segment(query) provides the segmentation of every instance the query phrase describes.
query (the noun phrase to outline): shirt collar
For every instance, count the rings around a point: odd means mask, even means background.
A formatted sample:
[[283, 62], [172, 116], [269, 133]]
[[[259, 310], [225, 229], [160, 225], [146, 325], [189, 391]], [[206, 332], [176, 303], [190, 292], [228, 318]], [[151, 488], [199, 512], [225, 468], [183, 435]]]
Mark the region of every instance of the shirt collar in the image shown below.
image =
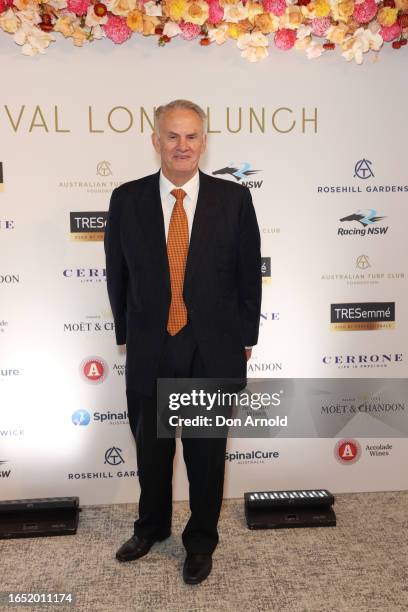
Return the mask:
[[182, 188], [190, 198], [193, 201], [197, 196], [198, 191], [199, 187], [199, 173], [197, 169], [197, 171], [190, 180], [183, 185], [178, 187], [171, 183], [164, 175], [162, 171], [160, 171], [160, 191], [165, 194], [166, 199], [169, 194], [170, 194], [173, 189], [178, 189]]

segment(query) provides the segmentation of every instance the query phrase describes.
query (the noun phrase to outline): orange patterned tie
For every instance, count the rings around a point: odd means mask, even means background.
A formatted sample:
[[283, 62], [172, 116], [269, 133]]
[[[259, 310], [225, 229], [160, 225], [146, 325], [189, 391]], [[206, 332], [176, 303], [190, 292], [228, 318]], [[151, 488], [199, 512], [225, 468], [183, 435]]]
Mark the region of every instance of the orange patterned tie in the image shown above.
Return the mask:
[[183, 299], [183, 293], [184, 277], [189, 245], [189, 233], [187, 216], [183, 206], [183, 202], [186, 192], [182, 189], [175, 189], [170, 192], [176, 199], [173, 209], [168, 230], [167, 249], [169, 265], [171, 286], [171, 301], [167, 329], [168, 333], [173, 336], [179, 332], [187, 323], [187, 311]]

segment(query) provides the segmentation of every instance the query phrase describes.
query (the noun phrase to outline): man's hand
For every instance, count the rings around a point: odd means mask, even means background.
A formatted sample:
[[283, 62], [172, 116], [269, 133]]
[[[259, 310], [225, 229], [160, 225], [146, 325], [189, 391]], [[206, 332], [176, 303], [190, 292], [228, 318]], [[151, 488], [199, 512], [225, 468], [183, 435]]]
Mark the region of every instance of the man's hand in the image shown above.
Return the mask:
[[252, 352], [252, 348], [246, 348], [245, 351], [246, 355], [246, 359], [247, 361], [251, 358]]

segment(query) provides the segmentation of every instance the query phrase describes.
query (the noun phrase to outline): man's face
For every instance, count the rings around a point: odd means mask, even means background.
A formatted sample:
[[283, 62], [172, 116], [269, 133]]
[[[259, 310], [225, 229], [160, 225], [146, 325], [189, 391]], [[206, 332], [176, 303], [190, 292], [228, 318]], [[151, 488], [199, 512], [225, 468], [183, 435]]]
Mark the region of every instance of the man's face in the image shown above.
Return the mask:
[[173, 184], [181, 185], [188, 181], [196, 172], [201, 154], [205, 151], [206, 143], [206, 136], [203, 132], [203, 124], [198, 114], [192, 110], [178, 108], [167, 111], [160, 119], [159, 126], [159, 134], [153, 133], [152, 139], [155, 150], [161, 157], [161, 166], [164, 174]]

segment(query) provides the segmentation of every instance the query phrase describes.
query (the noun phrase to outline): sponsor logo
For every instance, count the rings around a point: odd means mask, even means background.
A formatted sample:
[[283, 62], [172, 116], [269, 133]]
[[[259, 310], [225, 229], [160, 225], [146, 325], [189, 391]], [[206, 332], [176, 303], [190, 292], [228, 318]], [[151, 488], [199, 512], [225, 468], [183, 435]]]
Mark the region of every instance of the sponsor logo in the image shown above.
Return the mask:
[[77, 321], [65, 322], [63, 328], [64, 332], [75, 333], [99, 333], [110, 332], [114, 331], [114, 324], [113, 319], [107, 320], [100, 315], [90, 315], [85, 318], [88, 320], [81, 321]]
[[105, 160], [104, 161], [100, 161], [97, 165], [96, 172], [97, 175], [105, 177], [108, 176], [112, 175], [113, 173], [111, 169], [110, 162], [109, 162]]
[[343, 439], [338, 441], [335, 447], [335, 457], [341, 464], [345, 465], [349, 465], [355, 463], [360, 459], [361, 455], [361, 447], [359, 443], [355, 440], [351, 439]]
[[95, 169], [95, 175], [102, 178], [99, 180], [95, 180], [94, 178], [82, 179], [63, 179], [59, 181], [58, 186], [60, 189], [69, 190], [78, 190], [83, 192], [96, 194], [101, 193], [111, 193], [113, 189], [121, 185], [122, 181], [113, 180], [113, 179], [108, 180], [108, 177], [112, 176], [113, 173], [110, 162], [106, 160], [102, 160], [97, 163]]
[[263, 185], [263, 180], [257, 181], [248, 180], [252, 175], [257, 174], [261, 170], [254, 170], [249, 162], [243, 162], [237, 163], [231, 162], [228, 166], [219, 169], [211, 173], [215, 176], [220, 175], [234, 180], [249, 188], [259, 188]]
[[105, 453], [105, 465], [106, 463], [110, 465], [115, 466], [119, 465], [125, 462], [122, 456], [122, 451], [120, 448], [116, 447], [110, 447]]
[[18, 284], [20, 281], [20, 276], [17, 274], [4, 273], [0, 273], [0, 284]]
[[381, 415], [389, 413], [400, 413], [405, 412], [405, 404], [402, 402], [384, 402], [380, 396], [375, 397], [371, 397], [369, 401], [365, 398], [362, 402], [360, 398], [345, 398], [341, 400], [341, 403], [323, 405], [321, 408], [321, 414], [326, 416], [335, 415], [355, 415], [361, 413], [372, 415]]
[[89, 357], [83, 360], [80, 365], [80, 372], [83, 379], [92, 384], [99, 384], [103, 382], [106, 378], [108, 374], [108, 367], [106, 362], [101, 358], [93, 356], [95, 357]]
[[265, 284], [270, 284], [271, 282], [271, 258], [269, 257], [261, 257], [261, 269], [262, 283]]
[[68, 279], [78, 280], [82, 283], [97, 283], [106, 282], [106, 268], [68, 268], [63, 271], [63, 276]]
[[85, 410], [80, 409], [80, 410], [75, 411], [72, 415], [71, 420], [72, 418], [72, 423], [77, 426], [87, 426], [90, 422], [90, 413]]
[[240, 451], [226, 452], [225, 461], [229, 463], [248, 464], [257, 464], [281, 458], [278, 451], [261, 450], [252, 450], [243, 452]]
[[8, 220], [0, 219], [0, 230], [10, 230], [15, 229], [15, 221], [13, 220]]
[[330, 309], [330, 322], [332, 331], [359, 331], [368, 330], [391, 329], [395, 328], [395, 302], [368, 302], [366, 303], [349, 303], [331, 304]]
[[364, 354], [359, 354], [325, 355], [322, 359], [323, 364], [327, 366], [333, 366], [338, 369], [379, 368], [385, 368], [404, 361], [403, 357], [403, 353], [388, 353], [376, 354], [378, 353]]
[[[400, 184], [387, 184], [383, 185], [379, 184], [374, 184], [371, 179], [375, 179], [372, 161], [365, 158], [362, 158], [355, 163], [354, 166], [353, 178], [357, 180], [359, 184], [349, 185], [351, 184], [331, 185], [317, 185], [317, 193], [323, 194], [334, 193], [392, 193], [404, 193], [408, 192], [408, 185]], [[367, 183], [364, 185], [361, 183]]]
[[70, 212], [70, 236], [72, 241], [103, 241], [107, 217], [107, 211], [92, 211], [90, 212]]
[[361, 255], [357, 257], [356, 262], [356, 267], [359, 269], [364, 270], [370, 267], [371, 267], [371, 265], [369, 261], [369, 257], [365, 255]]
[[355, 261], [355, 271], [345, 271], [333, 273], [326, 273], [321, 275], [321, 281], [339, 282], [349, 286], [358, 285], [377, 285], [386, 282], [397, 282], [405, 280], [405, 273], [396, 271], [378, 272], [373, 270], [373, 265], [369, 256], [365, 254], [360, 254]]
[[364, 180], [375, 176], [371, 168], [372, 162], [365, 159], [360, 159], [355, 165], [354, 172], [354, 176]]
[[[114, 412], [108, 411], [104, 412], [96, 411], [92, 416], [93, 422], [102, 424], [107, 423], [111, 425], [115, 425], [128, 424], [128, 415], [127, 411], [119, 412]], [[85, 410], [81, 409], [73, 412], [71, 419], [74, 425], [85, 426], [89, 425], [91, 421], [91, 414]]]
[[[342, 236], [352, 236], [356, 235], [364, 237], [367, 236], [380, 235], [384, 235], [387, 233], [389, 226], [376, 226], [376, 224], [387, 217], [378, 215], [376, 209], [358, 209], [356, 212], [344, 217], [340, 218], [340, 222], [352, 224], [352, 227], [338, 227], [337, 231], [337, 235]], [[357, 223], [360, 227], [354, 227]]]

